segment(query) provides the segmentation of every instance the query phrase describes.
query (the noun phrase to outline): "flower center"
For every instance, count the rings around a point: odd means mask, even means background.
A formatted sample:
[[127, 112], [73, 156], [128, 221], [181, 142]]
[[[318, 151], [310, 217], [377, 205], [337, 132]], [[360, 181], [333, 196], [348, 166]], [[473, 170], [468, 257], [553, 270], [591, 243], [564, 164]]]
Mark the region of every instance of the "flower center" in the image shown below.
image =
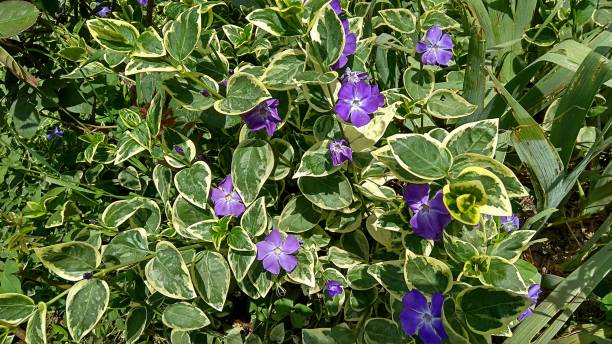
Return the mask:
[[273, 251], [276, 256], [280, 256], [282, 252], [281, 248], [280, 247], [276, 247]]
[[224, 196], [226, 197], [224, 197], [226, 202], [230, 202], [232, 199], [232, 195], [229, 193]]
[[424, 313], [422, 316], [423, 321], [427, 323], [431, 323], [433, 319], [433, 318], [432, 314], [428, 313]]
[[360, 99], [356, 98], [351, 101], [351, 106], [354, 107], [360, 107], [360, 103], [361, 103]]
[[420, 211], [425, 212], [423, 213], [428, 213], [430, 209], [430, 208], [429, 204], [425, 203], [422, 203], [420, 206]]

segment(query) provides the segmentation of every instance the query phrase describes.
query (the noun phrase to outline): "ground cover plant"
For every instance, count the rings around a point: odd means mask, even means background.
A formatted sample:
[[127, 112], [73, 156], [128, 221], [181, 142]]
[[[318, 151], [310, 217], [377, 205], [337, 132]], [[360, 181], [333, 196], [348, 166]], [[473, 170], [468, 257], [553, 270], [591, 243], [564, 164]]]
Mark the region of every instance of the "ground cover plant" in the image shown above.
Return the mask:
[[247, 0], [213, 1], [108, 0], [96, 2], [70, 0], [0, 1], [0, 203], [0, 343], [326, 343], [604, 343], [612, 319], [610, 217], [611, 146], [612, 2], [596, 0], [373, 0]]

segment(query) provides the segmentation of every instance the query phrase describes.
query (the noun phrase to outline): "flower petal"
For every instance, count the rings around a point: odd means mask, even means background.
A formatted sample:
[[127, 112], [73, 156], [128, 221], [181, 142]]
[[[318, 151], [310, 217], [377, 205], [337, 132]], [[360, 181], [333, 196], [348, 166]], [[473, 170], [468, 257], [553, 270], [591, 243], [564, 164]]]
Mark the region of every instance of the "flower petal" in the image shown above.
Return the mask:
[[428, 41], [433, 45], [434, 45], [440, 41], [442, 35], [442, 31], [440, 27], [436, 25], [433, 25], [427, 32], [425, 36]]
[[417, 332], [418, 328], [422, 325], [423, 321], [421, 313], [416, 312], [410, 309], [404, 308], [400, 314], [400, 321], [403, 330], [406, 335], [413, 336]]
[[431, 240], [439, 240], [443, 229], [435, 213], [423, 211], [418, 211], [410, 220], [410, 224], [413, 229], [414, 234], [426, 239]]
[[272, 253], [276, 246], [266, 241], [261, 241], [257, 243], [256, 242], [257, 253], [257, 257], [255, 257], [259, 260], [262, 260]]
[[431, 306], [430, 307], [432, 315], [437, 318], [440, 318], [442, 313], [442, 308], [445, 297], [440, 293], [434, 293], [432, 296]]
[[278, 260], [280, 264], [285, 271], [290, 272], [294, 270], [297, 265], [297, 259], [295, 256], [287, 254], [281, 253]]
[[416, 289], [412, 289], [411, 291], [405, 294], [402, 300], [404, 307], [415, 311], [419, 313], [429, 313], [429, 306], [426, 298], [420, 291]]
[[298, 251], [301, 247], [301, 245], [298, 239], [293, 235], [287, 235], [287, 236], [284, 242], [281, 247], [282, 251], [287, 254], [292, 254]]
[[277, 276], [280, 272], [280, 268], [279, 259], [275, 254], [270, 254], [264, 258], [262, 263], [265, 270]]
[[421, 59], [422, 63], [426, 65], [435, 65], [437, 61], [437, 59], [436, 54], [431, 50], [429, 50], [422, 54]]
[[231, 193], [233, 190], [233, 181], [231, 175], [227, 175], [225, 179], [219, 184], [219, 188], [226, 192], [227, 193]]
[[336, 114], [342, 119], [345, 121], [349, 121], [351, 107], [350, 103], [343, 101], [339, 101], [336, 105], [335, 110]]
[[431, 48], [431, 45], [426, 42], [422, 41], [418, 41], [416, 45], [416, 52], [420, 54], [421, 54], [427, 51]]
[[356, 127], [361, 127], [368, 124], [370, 121], [370, 116], [361, 109], [357, 109], [356, 112], [354, 109], [351, 115], [351, 123]]
[[404, 188], [403, 193], [403, 197], [406, 203], [411, 209], [414, 212], [418, 212], [423, 204], [427, 204], [429, 198], [430, 184], [410, 184]]
[[521, 321], [525, 319], [530, 316], [531, 316], [532, 312], [532, 311], [531, 307], [530, 307], [518, 316], [517, 320]]
[[445, 330], [442, 319], [438, 318], [434, 319], [433, 318], [432, 324], [438, 335], [443, 339], [448, 339], [448, 336]]
[[450, 35], [448, 34], [443, 34], [439, 42], [438, 43], [438, 47], [443, 49], [447, 49], [449, 50], [454, 48], [454, 44]]
[[427, 323], [423, 324], [419, 329], [418, 334], [420, 339], [422, 340], [424, 344], [442, 344], [442, 340], [441, 338], [437, 333], [436, 329], [430, 323]]
[[228, 205], [230, 212], [229, 214], [235, 217], [238, 217], [242, 215], [246, 209], [245, 205], [240, 201], [238, 201], [234, 199], [232, 199], [228, 204]]
[[210, 197], [212, 202], [215, 203], [222, 201], [226, 194], [224, 191], [219, 188], [215, 188], [211, 189], [211, 195]]
[[276, 228], [274, 228], [270, 234], [265, 238], [265, 241], [270, 243], [274, 245], [276, 247], [280, 247], [282, 244], [283, 239], [278, 229]]
[[447, 66], [450, 62], [453, 56], [453, 52], [449, 50], [439, 49], [436, 52], [436, 59], [438, 64], [440, 65]]

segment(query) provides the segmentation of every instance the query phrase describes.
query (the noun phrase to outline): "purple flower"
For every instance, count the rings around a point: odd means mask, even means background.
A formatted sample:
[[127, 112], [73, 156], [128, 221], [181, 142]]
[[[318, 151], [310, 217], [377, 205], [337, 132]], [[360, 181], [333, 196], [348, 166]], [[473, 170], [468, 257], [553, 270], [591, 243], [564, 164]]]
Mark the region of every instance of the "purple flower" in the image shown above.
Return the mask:
[[148, 0], [137, 0], [137, 1], [140, 5], [145, 6], [148, 4]]
[[331, 159], [333, 165], [336, 166], [342, 165], [346, 161], [352, 161], [352, 149], [348, 146], [348, 142], [344, 139], [336, 139], [331, 142], [328, 146], [329, 151]]
[[345, 71], [341, 77], [341, 80], [343, 84], [350, 84], [355, 85], [361, 81], [368, 81], [369, 77], [367, 73], [366, 72], [362, 72], [352, 71], [348, 66], [345, 70]]
[[341, 3], [340, 0], [332, 0], [329, 5], [333, 9], [336, 14], [336, 15], [340, 15], [342, 11]]
[[228, 80], [229, 77], [234, 74], [234, 70], [233, 69], [229, 69], [229, 73], [228, 78], [224, 79], [220, 82], [223, 86], [227, 88]]
[[441, 317], [442, 309], [444, 298], [443, 294], [437, 293], [433, 294], [431, 303], [428, 303], [426, 297], [419, 291], [414, 289], [404, 295], [402, 302], [404, 307], [400, 314], [400, 320], [403, 330], [407, 335], [412, 336], [418, 333], [419, 338], [426, 344], [441, 344], [443, 340], [448, 338]]
[[406, 187], [403, 192], [403, 196], [405, 201], [414, 214], [410, 220], [410, 224], [415, 234], [429, 240], [440, 240], [443, 229], [451, 222], [450, 215], [443, 202], [443, 195], [441, 190], [437, 192], [435, 196], [431, 199], [429, 198], [430, 186], [427, 184], [411, 184]]
[[184, 154], [184, 149], [180, 146], [176, 144], [172, 144], [174, 145], [172, 146], [174, 150], [177, 154], [182, 155]]
[[57, 125], [53, 125], [55, 126], [53, 128], [48, 130], [47, 133], [47, 138], [49, 139], [56, 140], [60, 138], [64, 135], [64, 131]]
[[237, 192], [233, 190], [233, 183], [231, 175], [228, 175], [218, 186], [218, 188], [213, 188], [211, 191], [211, 200], [214, 206], [214, 211], [217, 216], [223, 216], [230, 215], [236, 217], [240, 216], [246, 209], [241, 197]]
[[520, 225], [520, 219], [514, 214], [510, 216], [501, 216], [500, 218], [501, 228], [505, 229], [505, 231], [509, 233], [513, 230], [519, 229]]
[[200, 92], [201, 95], [205, 97], [209, 97], [210, 95], [210, 94], [207, 90], [203, 89]]
[[541, 291], [540, 285], [538, 284], [532, 284], [528, 289], [528, 297], [531, 301], [532, 303], [530, 307], [521, 314], [519, 315], [518, 320], [521, 321], [530, 316], [537, 303], [539, 295], [540, 295]]
[[244, 119], [249, 129], [254, 132], [265, 128], [268, 136], [272, 136], [274, 133], [278, 125], [282, 120], [278, 113], [279, 100], [273, 98], [264, 101], [248, 112], [244, 115]]
[[370, 114], [374, 112], [380, 107], [384, 105], [384, 96], [380, 93], [377, 85], [370, 85], [362, 81], [355, 85], [347, 83], [342, 85], [338, 94], [338, 101], [335, 108], [335, 112], [345, 121], [350, 119], [351, 123], [357, 127], [364, 126], [370, 122]]
[[357, 39], [355, 34], [350, 31], [349, 24], [347, 19], [340, 19], [344, 29], [345, 39], [345, 44], [342, 52], [340, 57], [336, 63], [331, 66], [332, 69], [337, 70], [343, 67], [347, 64], [349, 56], [353, 54], [356, 50], [356, 43]]
[[296, 237], [288, 234], [284, 241], [278, 229], [274, 228], [270, 234], [264, 240], [257, 243], [257, 259], [262, 261], [264, 269], [273, 274], [277, 275], [281, 272], [281, 268], [288, 272], [292, 272], [297, 265], [297, 258], [293, 254], [297, 252], [301, 247], [300, 243]]
[[448, 65], [453, 56], [452, 48], [455, 46], [450, 35], [442, 32], [441, 28], [434, 25], [428, 30], [423, 39], [416, 44], [416, 49], [417, 53], [422, 54], [421, 59], [422, 63], [428, 65], [441, 65], [445, 66]]
[[[110, 13], [111, 11], [110, 7], [108, 6], [104, 6], [97, 12], [98, 16], [103, 17]], [[97, 2], [95, 3], [96, 7], [102, 6], [100, 5], [102, 4], [101, 2]]]
[[82, 277], [83, 277], [84, 280], [91, 280], [93, 278], [93, 274], [91, 272], [87, 272], [85, 273], [84, 273]]
[[343, 292], [343, 287], [341, 283], [337, 281], [333, 280], [331, 280], [326, 283], [326, 288], [327, 292], [332, 299], [337, 295], [342, 294]]

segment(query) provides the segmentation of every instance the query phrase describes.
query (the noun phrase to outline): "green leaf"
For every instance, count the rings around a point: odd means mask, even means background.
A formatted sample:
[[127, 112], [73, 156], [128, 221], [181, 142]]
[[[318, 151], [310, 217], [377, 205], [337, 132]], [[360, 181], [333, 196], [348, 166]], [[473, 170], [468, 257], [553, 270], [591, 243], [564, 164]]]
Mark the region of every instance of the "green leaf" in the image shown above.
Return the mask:
[[425, 256], [411, 256], [407, 255], [404, 270], [404, 275], [408, 286], [415, 288], [424, 293], [431, 294], [438, 292], [444, 294], [452, 288], [453, 276], [449, 267], [443, 262], [434, 258]]
[[390, 27], [394, 30], [406, 34], [410, 34], [415, 31], [416, 23], [416, 19], [413, 13], [407, 9], [399, 8], [395, 9], [388, 9], [377, 12], [381, 17], [386, 25]]
[[[211, 108], [214, 104], [215, 98], [211, 96], [205, 96], [200, 93], [203, 88], [201, 84], [189, 79], [175, 77], [164, 80], [163, 86], [167, 93], [169, 94], [186, 109], [192, 111], [202, 111]], [[194, 75], [194, 77], [211, 89], [218, 93], [219, 87], [216, 81], [209, 77], [203, 74], [199, 75]]]
[[143, 227], [148, 233], [152, 234], [156, 233], [161, 223], [161, 211], [156, 203], [152, 200], [147, 198], [142, 198], [140, 197], [136, 199], [139, 204], [139, 208], [133, 216], [129, 219], [131, 227], [135, 228], [139, 227]]
[[101, 255], [95, 247], [88, 243], [75, 241], [75, 242], [62, 243], [40, 248], [35, 248], [34, 251], [41, 262], [47, 269], [64, 279], [71, 281], [78, 281], [82, 279], [84, 273], [94, 271], [101, 262]]
[[431, 180], [436, 180], [446, 176], [453, 162], [453, 158], [450, 152], [438, 141], [426, 135], [416, 134], [396, 134], [387, 139], [391, 148], [391, 150], [398, 164], [412, 174], [420, 178]]
[[367, 271], [372, 276], [395, 298], [400, 299], [409, 291], [408, 287], [404, 278], [404, 263], [401, 261], [386, 261], [370, 265]]
[[185, 199], [191, 203], [203, 209], [206, 209], [211, 183], [211, 173], [210, 169], [206, 163], [202, 161], [198, 161], [190, 167], [177, 172], [174, 178], [174, 183], [177, 190], [181, 195]]
[[47, 344], [46, 327], [47, 305], [43, 302], [39, 302], [38, 306], [28, 321], [27, 325], [26, 332], [25, 342], [29, 344]]
[[366, 344], [400, 344], [407, 343], [404, 334], [400, 332], [395, 322], [388, 319], [380, 318], [371, 318], [366, 321], [364, 328], [364, 340]]
[[394, 105], [378, 109], [369, 123], [359, 128], [345, 123], [342, 125], [345, 138], [347, 139], [353, 152], [361, 152], [371, 149], [383, 136], [388, 126], [394, 119], [396, 115], [397, 104]]
[[125, 71], [126, 76], [142, 73], [159, 72], [174, 72], [178, 71], [177, 68], [167, 63], [167, 62], [156, 59], [142, 58], [131, 58], [129, 62], [126, 64]]
[[114, 162], [115, 165], [119, 164], [124, 161], [125, 161], [141, 152], [146, 149], [140, 145], [137, 141], [133, 139], [129, 136], [129, 132], [127, 132], [128, 136], [127, 138], [120, 142], [119, 146], [118, 146]]
[[363, 263], [365, 261], [361, 257], [357, 256], [357, 255], [342, 249], [336, 246], [331, 246], [328, 251], [328, 260], [338, 267], [342, 269], [347, 269]]
[[302, 29], [299, 19], [303, 10], [300, 6], [292, 6], [282, 9], [275, 7], [270, 7], [261, 9], [257, 9], [249, 13], [246, 18], [249, 22], [274, 36], [286, 36], [284, 37], [298, 36], [302, 35]]
[[137, 307], [130, 309], [127, 315], [126, 322], [125, 336], [126, 340], [126, 344], [132, 344], [138, 341], [145, 329], [147, 325], [148, 319], [149, 317], [147, 308], [143, 307]]
[[238, 282], [242, 281], [246, 276], [248, 272], [256, 257], [256, 251], [249, 251], [251, 252], [243, 251], [237, 251], [230, 249], [227, 258], [231, 269], [235, 277]]
[[142, 228], [138, 228], [125, 231], [118, 233], [110, 242], [106, 247], [104, 251], [103, 258], [104, 262], [113, 265], [122, 264], [138, 260], [149, 254], [147, 239], [147, 232]]
[[488, 248], [488, 255], [500, 257], [506, 259], [512, 263], [519, 259], [523, 251], [525, 251], [529, 245], [531, 239], [536, 233], [536, 231], [528, 230], [516, 230], [511, 232], [508, 236], [503, 238], [501, 241], [496, 243]]
[[35, 310], [34, 301], [27, 296], [14, 293], [7, 293], [5, 294], [0, 294], [0, 323], [16, 326], [28, 319]]
[[249, 139], [240, 143], [235, 150], [233, 156], [231, 166], [232, 177], [236, 191], [240, 194], [243, 200], [247, 205], [255, 201], [261, 189], [273, 170], [274, 164], [274, 157], [272, 149], [267, 142], [257, 139]]
[[192, 299], [197, 296], [193, 287], [188, 270], [179, 251], [170, 243], [166, 241], [159, 241], [156, 247], [156, 256], [147, 263], [145, 269], [145, 274], [147, 281], [153, 289], [168, 297], [184, 300], [188, 299]]
[[531, 301], [524, 296], [503, 289], [490, 287], [476, 286], [464, 290], [459, 293], [456, 298], [458, 306], [465, 316], [467, 324], [471, 330], [483, 334], [488, 334], [495, 333], [499, 330], [504, 328], [531, 305]]
[[164, 34], [164, 44], [170, 56], [171, 56], [178, 61], [181, 62], [189, 56], [195, 47], [199, 39], [202, 26], [200, 12], [200, 6], [195, 6], [184, 11], [173, 21], [165, 27]]
[[480, 220], [480, 206], [484, 205], [486, 200], [486, 196], [483, 184], [480, 181], [474, 180], [464, 182], [447, 184], [443, 188], [443, 201], [451, 216], [461, 222], [470, 225], [476, 225]]
[[4, 48], [0, 47], [0, 65], [4, 65], [13, 75], [34, 87], [38, 87], [38, 80], [32, 75], [25, 70], [22, 66], [18, 64], [15, 60]]
[[139, 37], [134, 50], [131, 56], [143, 57], [147, 58], [164, 56], [166, 52], [162, 39], [155, 29], [149, 26]]
[[464, 124], [458, 127], [445, 137], [443, 143], [446, 148], [455, 156], [466, 153], [473, 153], [483, 155], [492, 158], [494, 157], [498, 140], [498, 119], [492, 119]]
[[446, 119], [454, 119], [470, 115], [477, 110], [477, 106], [467, 102], [464, 98], [449, 90], [439, 89], [432, 94], [427, 101], [426, 105], [428, 113], [437, 118]]
[[327, 210], [339, 210], [347, 207], [353, 202], [353, 192], [350, 183], [344, 174], [339, 172], [323, 177], [302, 177], [298, 179], [298, 185], [301, 191], [307, 199], [317, 206]]
[[284, 231], [291, 233], [299, 233], [307, 231], [316, 226], [320, 219], [320, 214], [313, 208], [313, 204], [305, 197], [300, 195], [291, 199], [284, 208], [279, 218], [278, 227]]
[[443, 232], [444, 244], [444, 248], [448, 255], [451, 259], [458, 263], [462, 263], [468, 261], [479, 253], [476, 247], [474, 247], [471, 243], [467, 242], [447, 233], [446, 231]]
[[241, 227], [249, 233], [253, 237], [263, 234], [267, 226], [268, 216], [267, 218], [265, 199], [264, 197], [260, 197], [250, 205], [242, 215], [240, 221]]
[[201, 231], [192, 228], [192, 226], [201, 225], [206, 221], [212, 221], [212, 223], [216, 223], [214, 216], [209, 209], [202, 209], [185, 200], [182, 196], [178, 196], [175, 201], [172, 208], [172, 226], [177, 233], [185, 238], [194, 239], [201, 239]]
[[171, 332], [171, 336], [170, 336], [172, 344], [192, 344], [191, 337], [190, 339], [189, 331], [184, 331], [180, 330], [174, 329]]
[[34, 4], [25, 1], [17, 0], [10, 0], [8, 1], [0, 2], [0, 38], [7, 38], [15, 36], [31, 27], [36, 21], [39, 15], [39, 11]]
[[[376, 279], [369, 272], [369, 266], [364, 264], [362, 265], [357, 265], [350, 268], [348, 270], [346, 277], [350, 285], [351, 289], [358, 290], [365, 290], [370, 289], [376, 286], [380, 282]], [[402, 277], [403, 279], [403, 272]]]
[[227, 243], [230, 248], [236, 251], [252, 251], [256, 249], [255, 245], [250, 238], [249, 233], [240, 227], [234, 227], [230, 232], [227, 238]]
[[483, 204], [478, 207], [481, 213], [497, 216], [508, 216], [512, 215], [512, 209], [508, 195], [502, 182], [496, 175], [483, 168], [477, 167], [466, 167], [452, 183], [470, 182], [475, 181], [480, 182], [483, 187], [486, 196]]
[[295, 49], [291, 49], [289, 50], [281, 51], [273, 56], [262, 77], [262, 82], [268, 89], [275, 90], [289, 90], [297, 88], [298, 86], [293, 80], [297, 74], [305, 70], [305, 65], [306, 57], [302, 51]]
[[211, 307], [220, 312], [222, 311], [229, 290], [231, 279], [229, 265], [220, 253], [209, 251], [203, 251], [201, 257], [196, 263], [192, 265], [191, 270], [192, 276], [196, 290], [202, 299]]
[[164, 310], [162, 316], [162, 322], [167, 326], [173, 329], [188, 331], [199, 329], [210, 324], [210, 321], [204, 312], [196, 306], [183, 302], [171, 304]]
[[318, 260], [316, 256], [313, 252], [306, 248], [302, 248], [297, 252], [296, 256], [298, 263], [295, 269], [289, 273], [288, 272], [288, 277], [293, 281], [307, 286], [313, 288], [315, 287], [315, 265]]
[[153, 170], [152, 179], [160, 197], [165, 205], [170, 200], [172, 180], [172, 170], [166, 166], [161, 164], [157, 164]]
[[133, 166], [129, 166], [120, 172], [117, 177], [119, 182], [122, 187], [135, 191], [140, 191], [142, 186], [141, 185], [139, 177], [138, 172]]
[[18, 134], [23, 137], [28, 139], [34, 137], [38, 130], [40, 122], [40, 117], [35, 105], [26, 97], [20, 93], [20, 96], [17, 97], [10, 107], [9, 112], [12, 115], [13, 123]]
[[332, 328], [327, 328], [305, 329], [302, 332], [302, 342], [305, 344], [354, 344], [355, 342], [353, 332], [347, 324], [342, 323]]
[[80, 342], [96, 325], [102, 317], [108, 306], [110, 294], [109, 288], [105, 280], [95, 279], [83, 280], [78, 282], [72, 286], [68, 293], [66, 301], [66, 323], [71, 336], [76, 342]]
[[411, 68], [405, 70], [403, 76], [404, 88], [406, 92], [412, 99], [417, 101], [426, 99], [433, 92], [435, 84], [435, 77], [433, 71], [428, 69], [409, 69]]
[[270, 141], [271, 146], [275, 152], [275, 163], [273, 171], [269, 179], [275, 181], [282, 180], [289, 175], [293, 167], [291, 163], [294, 159], [295, 151], [292, 145], [288, 142], [282, 139], [275, 138]]
[[313, 45], [309, 45], [308, 56], [315, 56], [315, 61], [318, 60], [321, 64], [326, 66], [333, 65], [341, 56], [345, 43], [344, 29], [340, 20], [330, 6], [326, 6], [320, 10], [314, 23], [310, 31], [310, 39]]
[[91, 19], [86, 22], [87, 27], [93, 39], [103, 47], [107, 49], [119, 52], [130, 52], [134, 49], [139, 37], [138, 30], [131, 24], [122, 20], [102, 18], [97, 18], [95, 19]]
[[297, 178], [305, 176], [318, 177], [326, 176], [332, 174], [340, 169], [341, 166], [333, 166], [328, 147], [330, 143], [330, 140], [324, 140], [316, 143], [306, 151], [302, 157], [300, 164], [292, 178]]
[[253, 109], [263, 101], [272, 97], [265, 87], [263, 83], [254, 76], [250, 74], [241, 72], [237, 72], [228, 79], [227, 87], [226, 98], [218, 100], [214, 103], [214, 109], [223, 114], [230, 115], [240, 115]]
[[505, 259], [498, 257], [489, 257], [488, 267], [485, 271], [481, 269], [479, 279], [484, 285], [488, 285], [521, 293], [526, 292], [527, 289], [523, 281], [517, 268]]
[[451, 179], [455, 179], [465, 168], [472, 166], [481, 167], [493, 173], [501, 180], [505, 187], [509, 197], [524, 197], [528, 196], [528, 192], [517, 178], [513, 171], [502, 163], [492, 158], [478, 154], [470, 153], [466, 153], [454, 157], [453, 165], [449, 173]]

